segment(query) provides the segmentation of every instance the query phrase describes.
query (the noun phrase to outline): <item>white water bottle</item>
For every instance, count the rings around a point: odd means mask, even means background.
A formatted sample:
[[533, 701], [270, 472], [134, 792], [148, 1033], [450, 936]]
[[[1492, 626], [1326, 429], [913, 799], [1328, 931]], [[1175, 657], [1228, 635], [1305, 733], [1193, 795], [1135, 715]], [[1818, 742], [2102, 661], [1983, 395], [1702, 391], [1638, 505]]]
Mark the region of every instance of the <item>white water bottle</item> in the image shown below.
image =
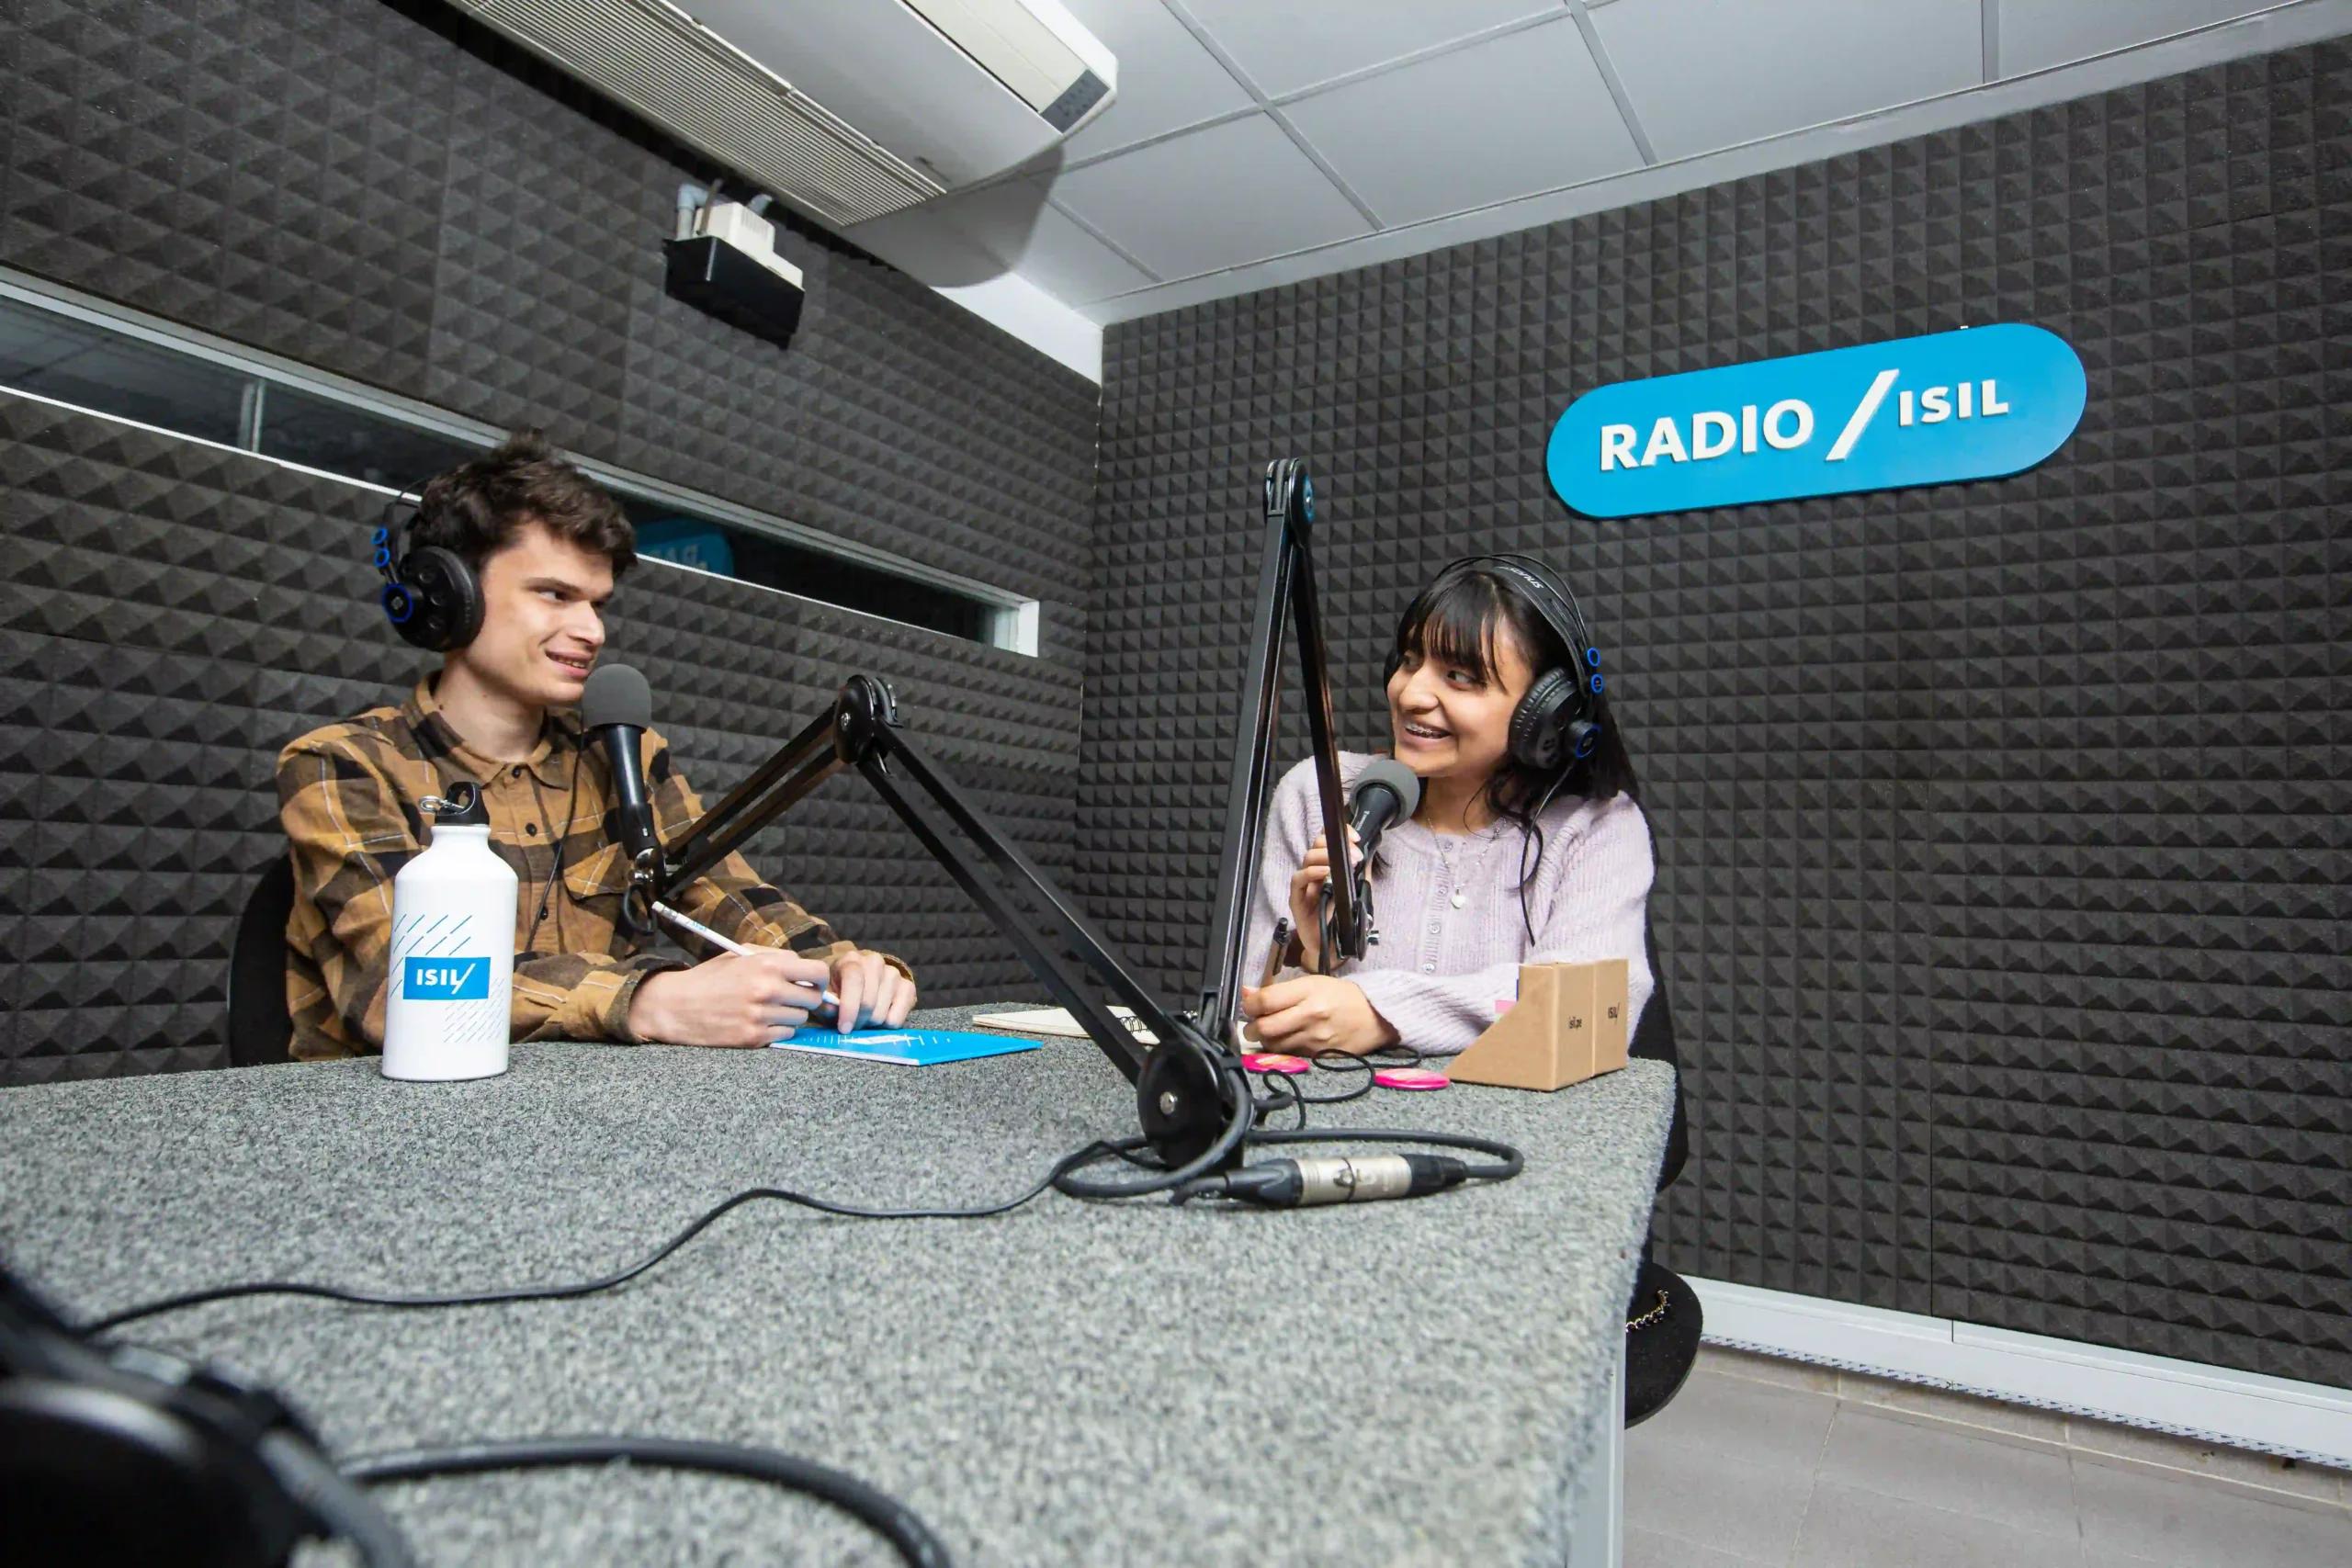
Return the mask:
[[451, 785], [449, 798], [426, 796], [419, 807], [434, 818], [427, 847], [405, 865], [395, 877], [382, 1074], [395, 1079], [449, 1080], [497, 1076], [508, 1068], [513, 953], [519, 891], [518, 875], [490, 846], [488, 815], [478, 786], [461, 779]]

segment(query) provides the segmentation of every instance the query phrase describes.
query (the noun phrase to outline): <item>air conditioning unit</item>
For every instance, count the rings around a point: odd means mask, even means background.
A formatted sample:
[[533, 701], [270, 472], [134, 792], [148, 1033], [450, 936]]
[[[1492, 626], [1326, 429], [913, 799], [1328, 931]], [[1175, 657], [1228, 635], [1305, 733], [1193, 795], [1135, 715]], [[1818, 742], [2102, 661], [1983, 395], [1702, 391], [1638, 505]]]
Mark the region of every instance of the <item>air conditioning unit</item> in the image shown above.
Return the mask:
[[666, 0], [449, 0], [455, 6], [829, 226], [841, 229], [991, 176], [1046, 152], [1107, 106], [1115, 91], [1115, 59], [1055, 0], [697, 0], [694, 16]]

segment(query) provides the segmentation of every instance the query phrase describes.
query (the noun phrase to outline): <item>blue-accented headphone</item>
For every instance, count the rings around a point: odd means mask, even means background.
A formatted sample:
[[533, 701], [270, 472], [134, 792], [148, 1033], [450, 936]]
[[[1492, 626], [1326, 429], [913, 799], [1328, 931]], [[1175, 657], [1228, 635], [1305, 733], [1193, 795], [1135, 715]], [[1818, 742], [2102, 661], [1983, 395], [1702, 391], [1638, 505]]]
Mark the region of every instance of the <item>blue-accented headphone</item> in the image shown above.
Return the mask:
[[[445, 652], [467, 646], [478, 634], [483, 621], [484, 601], [478, 574], [459, 554], [445, 547], [413, 543], [422, 511], [423, 491], [413, 492], [404, 489], [386, 505], [382, 523], [372, 533], [372, 564], [385, 580], [379, 602], [394, 629], [406, 642], [427, 651]], [[404, 506], [409, 509], [404, 519], [398, 514]]]
[[1512, 589], [1550, 626], [1570, 651], [1573, 665], [1541, 671], [1512, 713], [1508, 735], [1510, 756], [1524, 766], [1547, 772], [1589, 758], [1602, 736], [1597, 703], [1604, 689], [1600, 655], [1572, 591], [1548, 565], [1530, 556], [1515, 555], [1471, 555], [1448, 563], [1404, 611], [1383, 681], [1396, 673], [1406, 631], [1422, 617], [1430, 600], [1461, 575], [1482, 569]]

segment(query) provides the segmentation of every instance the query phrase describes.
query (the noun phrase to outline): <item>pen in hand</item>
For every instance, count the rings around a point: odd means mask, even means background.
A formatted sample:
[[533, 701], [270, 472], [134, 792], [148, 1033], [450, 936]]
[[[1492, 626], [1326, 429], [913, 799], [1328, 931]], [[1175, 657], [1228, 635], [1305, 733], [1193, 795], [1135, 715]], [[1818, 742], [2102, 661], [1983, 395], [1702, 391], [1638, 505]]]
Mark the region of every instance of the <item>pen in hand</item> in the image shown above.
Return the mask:
[[1282, 966], [1282, 959], [1288, 946], [1293, 930], [1293, 923], [1287, 916], [1279, 918], [1273, 930], [1267, 956], [1260, 983], [1261, 988], [1272, 983], [1275, 975]]
[[[653, 912], [680, 929], [704, 942], [734, 955], [744, 956], [752, 950], [726, 937], [661, 901], [655, 899], [651, 906]], [[831, 1010], [834, 1015], [836, 1022], [840, 1022], [840, 999], [832, 990], [815, 982], [796, 980], [792, 983], [804, 988], [820, 990], [821, 1000], [812, 1011]]]
[[[1293, 922], [1286, 915], [1279, 918], [1272, 931], [1268, 953], [1259, 983], [1260, 989], [1271, 984], [1280, 968], [1293, 932]], [[1261, 1047], [1253, 1033], [1250, 1032], [1250, 1021], [1238, 1010], [1238, 997], [1231, 1032], [1231, 1040], [1235, 1049], [1245, 1054]]]

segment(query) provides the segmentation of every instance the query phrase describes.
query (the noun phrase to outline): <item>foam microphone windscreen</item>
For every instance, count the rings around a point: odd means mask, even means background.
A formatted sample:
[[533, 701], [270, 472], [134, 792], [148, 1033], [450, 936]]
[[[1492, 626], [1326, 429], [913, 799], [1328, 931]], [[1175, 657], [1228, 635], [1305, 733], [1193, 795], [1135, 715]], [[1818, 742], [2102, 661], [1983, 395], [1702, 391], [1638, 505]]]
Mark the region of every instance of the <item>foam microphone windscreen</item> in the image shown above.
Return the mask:
[[1396, 795], [1400, 803], [1389, 820], [1410, 818], [1418, 808], [1421, 789], [1419, 778], [1410, 768], [1392, 758], [1379, 758], [1366, 767], [1354, 783], [1351, 796], [1351, 807], [1362, 801], [1368, 790], [1385, 787]]
[[580, 708], [582, 728], [591, 731], [606, 725], [625, 725], [642, 730], [650, 728], [651, 695], [647, 679], [634, 667], [620, 664], [598, 665], [584, 684]]

